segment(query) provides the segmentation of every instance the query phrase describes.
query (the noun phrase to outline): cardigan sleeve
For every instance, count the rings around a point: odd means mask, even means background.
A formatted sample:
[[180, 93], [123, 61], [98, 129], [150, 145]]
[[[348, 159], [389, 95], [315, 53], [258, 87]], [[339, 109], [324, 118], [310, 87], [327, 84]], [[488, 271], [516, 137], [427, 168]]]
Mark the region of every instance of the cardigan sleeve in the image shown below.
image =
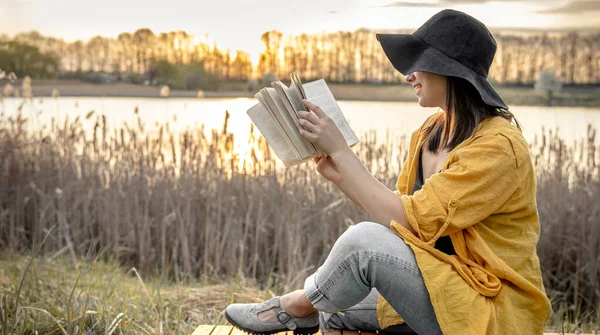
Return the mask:
[[441, 172], [433, 175], [426, 181], [421, 189], [412, 195], [401, 195], [402, 204], [407, 221], [416, 233], [420, 240], [432, 244], [441, 236], [445, 236], [478, 223], [498, 210], [511, 196], [519, 188], [519, 179], [517, 173], [518, 163], [510, 140], [502, 134], [478, 136], [472, 142], [457, 150], [448, 163], [447, 168]]

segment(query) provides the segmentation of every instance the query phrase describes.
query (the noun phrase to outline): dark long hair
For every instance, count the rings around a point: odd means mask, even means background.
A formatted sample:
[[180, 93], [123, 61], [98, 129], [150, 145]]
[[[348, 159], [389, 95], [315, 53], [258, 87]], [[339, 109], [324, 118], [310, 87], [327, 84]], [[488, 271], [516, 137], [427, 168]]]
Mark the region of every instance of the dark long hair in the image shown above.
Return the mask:
[[[461, 78], [448, 76], [447, 80], [446, 111], [437, 118], [430, 127], [424, 129], [422, 136], [426, 138], [428, 150], [434, 153], [447, 148], [451, 150], [472, 135], [481, 121], [489, 117], [500, 116], [512, 123], [521, 131], [521, 126], [513, 113], [506, 109], [492, 106], [484, 102], [476, 88], [466, 80]], [[452, 138], [449, 142], [450, 134], [453, 134]]]

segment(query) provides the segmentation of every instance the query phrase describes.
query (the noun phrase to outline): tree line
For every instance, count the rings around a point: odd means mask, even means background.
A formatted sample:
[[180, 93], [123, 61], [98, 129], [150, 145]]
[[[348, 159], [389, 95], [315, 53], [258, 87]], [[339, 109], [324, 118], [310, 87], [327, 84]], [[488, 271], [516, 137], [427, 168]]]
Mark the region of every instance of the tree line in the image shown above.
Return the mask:
[[[119, 34], [116, 38], [96, 36], [86, 41], [67, 42], [62, 39], [43, 35], [36, 31], [20, 33], [12, 37], [0, 35], [0, 68], [6, 71], [14, 71], [18, 76], [28, 75], [35, 78], [67, 77], [72, 73], [101, 72], [111, 74], [119, 78], [168, 82], [186, 86], [192, 82], [207, 86], [207, 78], [211, 81], [249, 80], [271, 73], [280, 78], [287, 78], [291, 71], [298, 70], [304, 79], [324, 78], [330, 82], [349, 83], [397, 83], [404, 79], [390, 64], [371, 30], [361, 29], [351, 32], [324, 32], [317, 34], [285, 35], [278, 31], [266, 31], [260, 38], [264, 45], [257, 64], [253, 64], [248, 53], [241, 50], [233, 51], [220, 49], [215, 43], [183, 31], [162, 32], [157, 34], [147, 28], [141, 28], [132, 33], [126, 32]], [[600, 84], [600, 31], [592, 32], [563, 32], [495, 33], [498, 46], [496, 57], [489, 72], [489, 79], [496, 84], [533, 84], [544, 69], [554, 69], [561, 80], [566, 84]]]

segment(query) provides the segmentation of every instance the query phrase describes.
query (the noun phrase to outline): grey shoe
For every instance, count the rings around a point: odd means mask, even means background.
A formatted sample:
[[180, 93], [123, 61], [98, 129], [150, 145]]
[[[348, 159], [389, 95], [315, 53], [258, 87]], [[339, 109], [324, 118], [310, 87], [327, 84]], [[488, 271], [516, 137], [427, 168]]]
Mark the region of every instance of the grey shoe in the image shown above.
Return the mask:
[[[225, 314], [226, 319], [233, 325], [243, 331], [253, 334], [269, 335], [288, 330], [292, 330], [296, 334], [315, 334], [319, 329], [319, 321], [318, 312], [313, 313], [305, 317], [299, 318], [290, 316], [280, 305], [279, 297], [275, 297], [262, 303], [254, 304], [240, 304], [238, 303], [229, 305], [226, 309]], [[262, 321], [257, 318], [259, 313], [273, 308], [277, 316], [278, 321]]]

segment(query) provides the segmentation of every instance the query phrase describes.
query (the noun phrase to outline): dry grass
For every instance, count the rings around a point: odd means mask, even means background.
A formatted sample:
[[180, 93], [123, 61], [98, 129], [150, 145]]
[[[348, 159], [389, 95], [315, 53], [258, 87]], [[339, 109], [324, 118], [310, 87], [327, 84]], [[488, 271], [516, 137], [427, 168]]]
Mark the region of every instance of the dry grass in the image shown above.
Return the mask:
[[[53, 122], [49, 128], [33, 134], [27, 132], [26, 120], [20, 117], [0, 119], [2, 178], [0, 189], [5, 210], [0, 218], [0, 247], [19, 251], [30, 250], [41, 241], [47, 228], [56, 225], [57, 229], [44, 246], [44, 252], [66, 252], [74, 258], [91, 250], [96, 253], [104, 249], [126, 264], [134, 264], [143, 271], [160, 269], [173, 278], [203, 278], [238, 275], [253, 278], [264, 278], [273, 273], [281, 275], [278, 279], [293, 286], [326, 255], [326, 251], [346, 227], [349, 219], [361, 220], [358, 209], [312, 170], [310, 165], [287, 171], [278, 169], [264, 139], [250, 135], [255, 148], [244, 163], [231, 151], [234, 146], [234, 135], [227, 132], [227, 125], [207, 138], [201, 129], [190, 130], [174, 136], [166, 123], [155, 131], [148, 131], [140, 117], [136, 126], [127, 125], [109, 132], [104, 116], [98, 116], [93, 130], [86, 133], [77, 120], [59, 125]], [[390, 154], [384, 145], [377, 146], [372, 136], [361, 144], [369, 166], [378, 166], [378, 175], [390, 185], [396, 180], [389, 163], [377, 158]], [[309, 233], [319, 232], [318, 238]]]
[[538, 178], [538, 190], [537, 199], [542, 231], [538, 246], [538, 250], [547, 294], [554, 302], [554, 323], [559, 324], [559, 316], [569, 320], [595, 320], [600, 323], [600, 154], [595, 145], [596, 130], [589, 126], [587, 133], [581, 141], [571, 146], [567, 145], [552, 131], [543, 134], [540, 143], [534, 143], [531, 149], [537, 170]]
[[[31, 258], [20, 255], [7, 254], [0, 258], [0, 319], [3, 311], [11, 313], [13, 318], [0, 323], [0, 334], [65, 334], [175, 334], [190, 334], [200, 324], [228, 324], [223, 315], [224, 308], [231, 302], [250, 302], [263, 301], [277, 294], [278, 289], [270, 282], [259, 285], [255, 281], [231, 278], [226, 281], [167, 281], [159, 275], [138, 276], [132, 268], [128, 270], [115, 261], [105, 261], [82, 259], [75, 262], [68, 258], [35, 257], [29, 272], [24, 276], [25, 270]], [[591, 332], [600, 330], [600, 324], [565, 321], [558, 320], [556, 324], [549, 324], [548, 331]], [[24, 278], [18, 309], [16, 303], [20, 282]]]
[[[18, 287], [30, 258], [16, 255], [6, 255], [0, 259], [0, 309], [13, 318], [0, 324], [0, 334], [34, 334], [36, 330], [40, 334], [144, 334], [191, 334], [199, 324], [226, 324], [222, 312], [236, 292], [237, 301], [248, 301], [247, 296], [266, 298], [273, 294], [267, 290], [249, 289], [234, 280], [227, 283], [185, 281], [174, 283], [158, 276], [140, 277], [133, 268], [126, 272], [117, 262], [86, 260], [74, 262], [66, 258], [36, 258], [23, 283], [20, 302], [16, 301]], [[19, 308], [14, 308], [18, 302]]]
[[[290, 170], [279, 169], [263, 138], [252, 135], [247, 139], [254, 148], [246, 159], [233, 153], [235, 138], [227, 129], [227, 118], [222, 128], [206, 136], [203, 129], [191, 129], [177, 134], [170, 131], [168, 123], [149, 129], [138, 115], [137, 125], [124, 124], [117, 129], [108, 129], [105, 116], [91, 113], [86, 118], [97, 120], [92, 130], [84, 129], [78, 119], [48, 125], [43, 129], [32, 132], [24, 116], [0, 116], [0, 248], [5, 255], [29, 253], [39, 245], [51, 227], [56, 227], [48, 236], [40, 252], [50, 257], [69, 257], [72, 264], [80, 264], [82, 255], [96, 255], [96, 259], [139, 269], [142, 277], [162, 278], [171, 282], [237, 278], [242, 282], [255, 281], [280, 293], [301, 286], [303, 279], [323, 261], [333, 243], [349, 224], [368, 219], [359, 209], [313, 171], [310, 163]], [[600, 189], [598, 152], [594, 144], [594, 130], [590, 128], [589, 136], [579, 144], [569, 146], [547, 131], [531, 148], [538, 173], [538, 201], [542, 225], [542, 236], [538, 247], [547, 291], [556, 309], [550, 324], [583, 329], [582, 323], [596, 327], [599, 318], [600, 238]], [[407, 138], [376, 138], [375, 133], [364, 134], [357, 153], [377, 178], [392, 188], [398, 173], [397, 167], [407, 157]], [[130, 298], [132, 307], [127, 307], [128, 295], [115, 293], [122, 301], [122, 308], [109, 309], [117, 303], [103, 303], [90, 310], [103, 312], [102, 326], [107, 330], [120, 312], [148, 326], [147, 330], [160, 331], [160, 322], [170, 322], [157, 306], [154, 315], [135, 315], [136, 306], [147, 305], [142, 295]], [[66, 327], [75, 327], [74, 316], [67, 313], [74, 303], [69, 299], [68, 307], [53, 305], [42, 308], [52, 315], [18, 319], [20, 329], [31, 329], [43, 318]], [[101, 281], [132, 280], [129, 276], [102, 269], [108, 276]], [[33, 271], [25, 295], [40, 291]], [[77, 291], [78, 284], [58, 283], [57, 288]], [[2, 296], [4, 303], [15, 298], [9, 294]], [[46, 299], [48, 294], [40, 294], [39, 299]]]

